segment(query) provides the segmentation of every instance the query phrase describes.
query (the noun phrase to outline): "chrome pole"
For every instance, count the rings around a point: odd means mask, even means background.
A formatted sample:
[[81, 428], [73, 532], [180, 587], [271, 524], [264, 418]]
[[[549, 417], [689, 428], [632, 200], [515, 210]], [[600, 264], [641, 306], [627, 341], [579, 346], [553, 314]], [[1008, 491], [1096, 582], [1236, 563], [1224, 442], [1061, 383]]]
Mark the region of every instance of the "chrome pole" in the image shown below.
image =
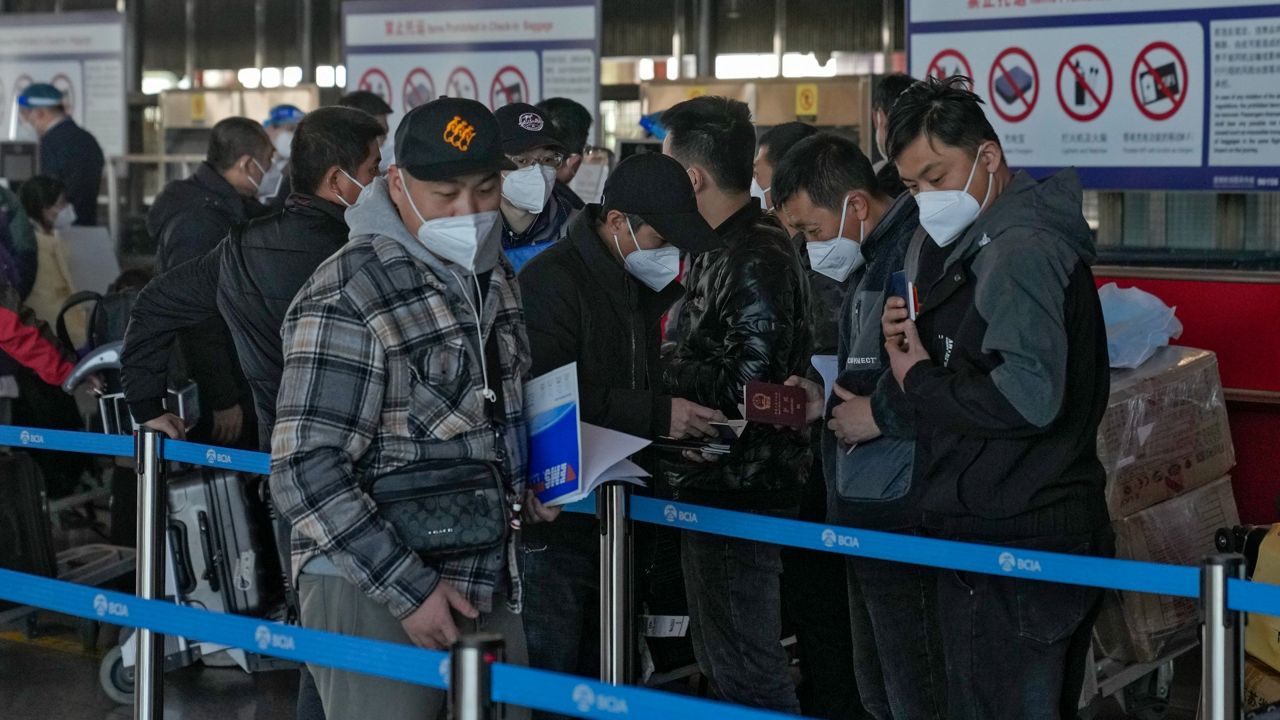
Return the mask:
[[495, 720], [500, 717], [492, 700], [492, 664], [504, 660], [504, 641], [501, 635], [489, 633], [481, 633], [460, 638], [450, 649], [449, 717], [453, 720]]
[[[163, 434], [158, 431], [144, 427], [139, 429], [135, 437], [135, 457], [139, 485], [137, 523], [136, 597], [151, 600], [162, 598], [164, 589], [165, 515], [165, 490], [161, 452]], [[163, 698], [164, 636], [141, 627], [137, 632], [134, 720], [153, 720], [163, 717]]]
[[627, 683], [629, 679], [631, 609], [629, 579], [630, 575], [630, 527], [628, 517], [628, 499], [631, 486], [621, 483], [608, 483], [597, 490], [597, 509], [601, 531], [600, 549], [601, 681], [616, 685]]
[[1245, 558], [1238, 554], [1216, 554], [1205, 557], [1201, 570], [1201, 607], [1202, 685], [1200, 719], [1205, 720], [1239, 720], [1242, 716], [1244, 647], [1243, 638], [1244, 614], [1228, 609], [1228, 580], [1243, 579]]

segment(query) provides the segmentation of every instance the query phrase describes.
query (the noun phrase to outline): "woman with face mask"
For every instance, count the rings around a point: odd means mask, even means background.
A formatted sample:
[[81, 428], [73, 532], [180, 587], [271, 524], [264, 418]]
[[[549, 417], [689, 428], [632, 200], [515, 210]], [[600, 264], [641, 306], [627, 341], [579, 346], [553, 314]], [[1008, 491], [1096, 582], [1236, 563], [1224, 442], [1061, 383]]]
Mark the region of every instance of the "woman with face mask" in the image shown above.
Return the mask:
[[578, 213], [553, 195], [557, 170], [564, 164], [566, 153], [563, 144], [551, 134], [550, 123], [538, 108], [524, 103], [515, 103], [499, 109], [495, 112], [501, 130], [503, 151], [517, 168], [503, 173], [502, 196], [500, 207], [503, 223], [502, 245], [505, 253], [516, 269], [566, 235], [571, 221]]
[[[68, 252], [61, 231], [71, 227], [76, 221], [76, 210], [68, 202], [62, 182], [49, 176], [37, 176], [23, 184], [20, 194], [24, 208], [36, 232], [38, 259], [34, 285], [26, 301], [40, 319], [51, 324], [55, 322], [65, 300], [78, 290], [69, 269]], [[87, 307], [83, 306], [68, 312], [66, 324], [72, 339], [78, 343], [83, 341], [87, 318]]]

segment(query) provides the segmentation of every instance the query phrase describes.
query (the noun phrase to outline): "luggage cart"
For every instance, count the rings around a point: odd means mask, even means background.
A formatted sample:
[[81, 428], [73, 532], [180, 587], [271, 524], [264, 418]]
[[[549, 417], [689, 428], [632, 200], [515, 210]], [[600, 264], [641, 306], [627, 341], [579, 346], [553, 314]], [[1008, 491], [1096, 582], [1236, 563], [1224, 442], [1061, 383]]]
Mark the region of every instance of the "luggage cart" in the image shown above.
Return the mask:
[[[247, 673], [297, 668], [300, 664], [215, 643], [194, 641], [181, 637], [165, 635], [165, 672], [190, 666], [199, 661], [211, 666], [237, 666]], [[182, 543], [183, 533], [166, 532], [165, 573], [165, 596], [180, 604], [207, 607], [178, 585], [181, 577], [188, 589], [192, 582], [214, 583], [215, 593], [220, 580], [226, 585], [226, 578], [215, 577], [224, 564], [235, 562], [236, 558], [222, 557], [201, 540], [202, 552], [195, 558], [188, 549], [175, 547], [175, 539]], [[136, 633], [130, 628], [122, 632], [121, 642], [104, 656], [99, 666], [99, 682], [105, 693], [117, 703], [130, 705], [134, 700], [134, 669], [136, 661]], [[100, 428], [105, 434], [131, 434], [137, 427], [128, 411], [122, 389], [108, 388], [99, 394]], [[123, 342], [113, 342], [97, 348], [83, 359], [63, 385], [72, 388], [89, 375], [104, 372], [115, 378], [119, 369]], [[199, 416], [196, 385], [188, 384], [180, 390], [170, 390], [165, 402], [166, 409], [182, 418], [188, 429], [194, 426]], [[290, 613], [281, 601], [255, 616], [267, 621], [288, 621]], [[262, 555], [276, 556], [275, 551], [267, 552]]]

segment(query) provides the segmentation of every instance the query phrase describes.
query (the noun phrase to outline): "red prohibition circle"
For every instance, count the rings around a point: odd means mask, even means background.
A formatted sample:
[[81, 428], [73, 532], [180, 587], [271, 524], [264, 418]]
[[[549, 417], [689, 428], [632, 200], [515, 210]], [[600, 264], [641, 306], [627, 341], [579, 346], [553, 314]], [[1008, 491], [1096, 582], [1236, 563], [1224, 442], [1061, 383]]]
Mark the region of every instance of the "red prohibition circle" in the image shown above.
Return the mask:
[[402, 91], [402, 103], [406, 112], [413, 109], [417, 105], [411, 105], [411, 99], [414, 94], [414, 85], [413, 80], [418, 77], [424, 78], [427, 90], [426, 95], [428, 96], [419, 103], [420, 105], [435, 99], [435, 91], [434, 80], [428, 71], [424, 68], [418, 67], [409, 72], [406, 77]]
[[373, 92], [373, 87], [369, 79], [375, 76], [381, 79], [386, 95], [383, 99], [390, 105], [392, 102], [392, 93], [391, 84], [387, 75], [381, 70], [377, 68], [369, 68], [361, 77], [357, 85], [357, 89]]
[[[459, 66], [451, 72], [445, 87], [445, 93], [450, 96], [467, 98], [478, 101], [478, 86], [474, 75], [468, 68]], [[465, 79], [469, 81], [470, 93], [466, 94], [457, 91], [461, 89], [458, 82], [459, 79]]]
[[930, 63], [926, 72], [926, 77], [932, 75], [941, 80], [945, 80], [947, 76], [940, 63], [945, 58], [952, 57], [956, 58], [963, 67], [965, 71], [964, 75], [972, 80], [973, 76], [972, 68], [966, 58], [957, 50], [948, 48], [941, 51], [936, 55]]
[[[1171, 44], [1163, 41], [1157, 41], [1148, 45], [1139, 52], [1135, 60], [1131, 75], [1131, 89], [1135, 103], [1141, 113], [1152, 120], [1162, 121], [1174, 116], [1182, 106], [1187, 96], [1190, 81], [1186, 62], [1180, 52]], [[1181, 94], [1175, 97], [1155, 74], [1155, 70], [1145, 58], [1149, 53], [1159, 49], [1166, 50], [1171, 53], [1182, 71]], [[1171, 101], [1172, 107], [1166, 112], [1154, 112], [1148, 109], [1141, 99], [1138, 86], [1139, 70], [1144, 68], [1153, 75], [1158, 91]]]
[[506, 100], [505, 105], [512, 102], [510, 95], [506, 91], [506, 86], [500, 81], [506, 72], [513, 72], [519, 79], [522, 92], [519, 102], [530, 102], [528, 95], [529, 86], [526, 78], [518, 68], [510, 64], [500, 69], [495, 75], [491, 84], [490, 95], [490, 109], [495, 110], [500, 106], [497, 101], [500, 92]]
[[[1029, 53], [1019, 47], [1010, 47], [1000, 53], [992, 64], [991, 70], [989, 74], [989, 96], [991, 104], [997, 114], [1007, 122], [1014, 123], [1024, 120], [1031, 114], [1038, 100], [1040, 83], [1037, 66]], [[1026, 106], [1022, 112], [1006, 112], [999, 102], [1000, 98], [995, 91], [997, 71], [1007, 76], [1008, 72], [1003, 66], [1004, 60], [1011, 55], [1017, 55], [1026, 60], [1031, 70], [1032, 80], [1032, 93], [1030, 99], [1015, 85], [1011, 84], [1018, 93], [1018, 99]]]
[[[1088, 44], [1082, 44], [1073, 48], [1065, 54], [1058, 68], [1056, 86], [1057, 96], [1061, 106], [1067, 115], [1080, 122], [1088, 122], [1100, 116], [1109, 104], [1114, 88], [1114, 78], [1111, 66], [1105, 55], [1095, 46]], [[1069, 62], [1076, 53], [1089, 53], [1095, 55], [1100, 59], [1107, 78], [1107, 89], [1104, 97], [1100, 98], [1097, 95], [1075, 68]], [[1079, 82], [1084, 86], [1086, 91], [1098, 106], [1093, 112], [1083, 113], [1073, 111], [1063, 95], [1062, 88], [1063, 72], [1070, 71], [1076, 74]]]

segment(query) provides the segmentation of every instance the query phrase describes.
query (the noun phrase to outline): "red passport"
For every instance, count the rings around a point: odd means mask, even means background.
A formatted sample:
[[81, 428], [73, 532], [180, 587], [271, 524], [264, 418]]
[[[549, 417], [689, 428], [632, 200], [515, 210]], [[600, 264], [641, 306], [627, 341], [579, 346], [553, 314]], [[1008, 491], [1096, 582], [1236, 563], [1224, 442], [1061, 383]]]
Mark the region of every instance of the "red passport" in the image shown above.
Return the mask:
[[803, 388], [755, 381], [751, 381], [745, 385], [745, 407], [744, 418], [750, 422], [791, 427], [797, 429], [804, 429], [807, 424], [807, 398]]

